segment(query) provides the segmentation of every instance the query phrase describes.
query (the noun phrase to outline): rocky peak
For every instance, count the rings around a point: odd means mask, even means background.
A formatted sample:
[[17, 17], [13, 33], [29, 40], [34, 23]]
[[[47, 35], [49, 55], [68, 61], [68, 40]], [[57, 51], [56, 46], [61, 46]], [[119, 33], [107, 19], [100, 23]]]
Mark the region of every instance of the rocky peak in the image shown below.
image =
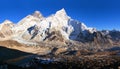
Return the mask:
[[13, 24], [13, 22], [9, 20], [6, 20], [2, 23], [5, 24]]
[[59, 14], [64, 15], [62, 14], [66, 15], [66, 12], [64, 8], [62, 8], [62, 9], [56, 12], [56, 14]]
[[82, 30], [86, 30], [87, 28], [87, 26], [83, 23], [81, 23], [81, 28]]
[[64, 8], [60, 10], [55, 13], [55, 16], [63, 19], [66, 20], [70, 18], [67, 14]]
[[43, 16], [40, 11], [36, 11], [31, 15], [33, 16], [41, 19], [42, 17], [43, 19]]
[[12, 28], [14, 26], [13, 22], [9, 20], [5, 20], [0, 26], [0, 29], [5, 28], [9, 28], [7, 27]]
[[12, 22], [9, 20], [5, 20], [0, 26], [0, 39], [3, 38], [8, 38], [9, 40], [9, 37], [13, 35], [13, 33], [12, 29], [14, 26], [13, 22]]

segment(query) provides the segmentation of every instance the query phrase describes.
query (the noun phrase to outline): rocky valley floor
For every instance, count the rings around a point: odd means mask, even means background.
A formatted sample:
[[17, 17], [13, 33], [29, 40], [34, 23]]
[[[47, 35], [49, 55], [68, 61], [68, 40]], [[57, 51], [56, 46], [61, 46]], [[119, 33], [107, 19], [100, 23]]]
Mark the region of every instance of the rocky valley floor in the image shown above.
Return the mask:
[[69, 69], [120, 69], [120, 46], [114, 46], [108, 47], [104, 49], [102, 47], [98, 49], [97, 50], [95, 46], [95, 49], [91, 47], [92, 49], [84, 47], [81, 46], [83, 45], [76, 46], [75, 44], [75, 46], [71, 44], [67, 46], [57, 46], [59, 47], [52, 45], [45, 45], [44, 47], [44, 43], [37, 46], [27, 46], [23, 44], [21, 44], [15, 41], [9, 40], [6, 41], [0, 41], [0, 69], [62, 69], [60, 68]]

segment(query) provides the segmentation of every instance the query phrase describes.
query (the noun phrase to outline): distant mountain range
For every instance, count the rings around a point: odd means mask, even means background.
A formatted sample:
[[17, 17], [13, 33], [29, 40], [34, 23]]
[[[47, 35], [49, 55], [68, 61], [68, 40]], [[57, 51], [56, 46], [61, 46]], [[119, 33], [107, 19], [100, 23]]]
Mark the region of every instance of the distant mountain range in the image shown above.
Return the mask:
[[66, 44], [66, 41], [76, 41], [84, 43], [88, 43], [101, 44], [119, 45], [120, 43], [120, 31], [115, 30], [107, 31], [109, 30], [104, 30], [100, 31], [95, 28], [87, 27], [85, 24], [73, 19], [67, 15], [64, 9], [62, 9], [56, 12], [56, 13], [51, 15], [47, 17], [45, 17], [38, 11], [36, 11], [32, 14], [27, 16], [21, 20], [16, 24], [8, 20], [6, 20], [2, 23], [0, 25], [0, 41], [9, 40], [13, 40], [17, 41], [21, 43], [28, 44], [36, 44], [40, 42], [57, 42], [61, 43]]

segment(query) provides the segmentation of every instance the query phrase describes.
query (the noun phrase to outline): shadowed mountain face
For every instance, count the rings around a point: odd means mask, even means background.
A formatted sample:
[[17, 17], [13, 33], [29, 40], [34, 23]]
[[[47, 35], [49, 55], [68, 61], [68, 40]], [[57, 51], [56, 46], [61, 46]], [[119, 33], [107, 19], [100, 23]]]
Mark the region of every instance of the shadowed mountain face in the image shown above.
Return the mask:
[[113, 41], [120, 41], [120, 31], [119, 31], [113, 30], [115, 31], [110, 31], [109, 35], [110, 35]]
[[0, 69], [30, 69], [26, 67], [28, 66], [25, 67], [23, 67], [33, 59], [33, 57], [38, 56], [32, 53], [29, 53], [25, 52], [15, 49], [8, 48], [3, 46], [0, 46]]

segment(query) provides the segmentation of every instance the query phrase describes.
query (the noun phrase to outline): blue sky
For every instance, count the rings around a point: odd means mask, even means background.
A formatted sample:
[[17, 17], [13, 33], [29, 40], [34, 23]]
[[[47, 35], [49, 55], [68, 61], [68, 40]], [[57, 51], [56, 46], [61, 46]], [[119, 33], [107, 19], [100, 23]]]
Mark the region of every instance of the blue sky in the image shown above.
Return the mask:
[[65, 9], [69, 16], [70, 16], [74, 19], [76, 19], [80, 21], [85, 23], [86, 25], [91, 27], [95, 27], [100, 30], [103, 29], [107, 29], [111, 30], [112, 29], [116, 29], [120, 30], [120, 0], [0, 0], [0, 22], [2, 22], [6, 19], [8, 19], [16, 23], [17, 22], [29, 14], [33, 13], [35, 10], [39, 10], [44, 16], [48, 16], [63, 8], [65, 8]]

